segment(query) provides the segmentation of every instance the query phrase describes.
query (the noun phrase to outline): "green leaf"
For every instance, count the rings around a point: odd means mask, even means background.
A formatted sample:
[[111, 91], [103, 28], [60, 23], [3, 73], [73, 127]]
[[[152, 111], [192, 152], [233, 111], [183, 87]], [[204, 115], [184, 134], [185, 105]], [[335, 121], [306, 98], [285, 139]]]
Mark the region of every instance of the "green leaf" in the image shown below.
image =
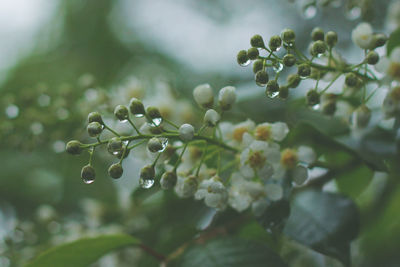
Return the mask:
[[140, 244], [136, 238], [128, 235], [120, 234], [118, 235], [106, 235], [93, 238], [85, 238], [69, 243], [64, 244], [50, 249], [44, 252], [31, 262], [26, 265], [26, 267], [45, 267], [49, 266], [66, 267], [86, 267], [100, 258], [100, 257], [113, 250], [127, 246]]
[[339, 176], [334, 177], [337, 185], [339, 188], [340, 192], [354, 199], [358, 199], [356, 198], [367, 188], [371, 181], [373, 176], [373, 172], [365, 166], [361, 166], [359, 167], [348, 171]]
[[387, 55], [389, 56], [394, 48], [398, 46], [400, 46], [400, 28], [399, 28], [393, 32], [392, 33], [389, 38], [387, 44]]
[[188, 249], [182, 257], [176, 266], [185, 267], [223, 267], [221, 266], [238, 267], [248, 266], [255, 267], [276, 267], [287, 266], [280, 257], [267, 246], [265, 244], [237, 238], [224, 238], [222, 239], [214, 239], [205, 244], [196, 245]]
[[350, 241], [357, 236], [359, 228], [359, 219], [358, 210], [354, 203], [349, 199], [343, 196], [336, 194], [313, 191], [305, 191], [296, 195], [292, 203], [290, 216], [284, 230], [284, 233], [295, 240], [319, 252], [338, 259], [347, 266], [350, 262]]

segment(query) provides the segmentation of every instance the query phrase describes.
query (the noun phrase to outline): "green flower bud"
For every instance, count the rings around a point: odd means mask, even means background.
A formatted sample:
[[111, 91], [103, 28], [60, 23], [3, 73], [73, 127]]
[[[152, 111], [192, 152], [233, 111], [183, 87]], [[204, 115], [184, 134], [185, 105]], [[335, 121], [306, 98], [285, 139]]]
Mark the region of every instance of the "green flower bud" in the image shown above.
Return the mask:
[[250, 43], [252, 47], [264, 48], [265, 46], [263, 39], [259, 34], [255, 35], [251, 38]]
[[104, 124], [104, 122], [103, 122], [101, 114], [97, 112], [92, 112], [88, 114], [88, 121], [89, 123], [93, 122], [97, 122], [101, 124]]
[[311, 68], [308, 64], [304, 63], [298, 66], [298, 72], [297, 72], [300, 76], [304, 77], [308, 77], [311, 73]]
[[374, 34], [373, 37], [373, 48], [381, 47], [385, 45], [388, 39], [388, 38], [385, 34], [381, 33], [377, 33], [379, 34]]
[[111, 138], [107, 145], [107, 148], [108, 152], [114, 155], [118, 155], [117, 154], [122, 151], [123, 147], [122, 140], [118, 137], [115, 137]]
[[347, 74], [346, 75], [345, 80], [345, 84], [350, 87], [354, 87], [358, 86], [359, 82], [359, 80], [356, 74], [355, 74], [351, 72]]
[[369, 51], [365, 58], [367, 63], [370, 65], [374, 65], [378, 63], [379, 59], [379, 54], [374, 51]]
[[155, 173], [154, 166], [150, 165], [147, 165], [143, 167], [140, 172], [140, 178], [144, 180], [153, 180], [155, 176]]
[[327, 32], [325, 37], [325, 41], [328, 46], [329, 47], [333, 47], [337, 44], [338, 38], [338, 37], [337, 33], [333, 31], [328, 31], [330, 32]]
[[88, 124], [87, 129], [89, 136], [93, 137], [97, 137], [103, 130], [103, 127], [99, 122], [95, 121]]
[[289, 94], [289, 90], [288, 86], [280, 86], [279, 91], [279, 97], [282, 99], [287, 99]]
[[158, 138], [154, 137], [148, 141], [148, 142], [147, 146], [150, 152], [155, 153], [161, 151], [163, 148], [162, 142]]
[[308, 91], [306, 97], [307, 104], [310, 106], [312, 106], [316, 105], [320, 103], [320, 95], [317, 91], [317, 90], [312, 89]]
[[80, 142], [76, 140], [71, 140], [73, 141], [69, 141], [66, 146], [66, 152], [73, 155], [77, 155], [81, 153], [82, 151], [81, 144]]
[[259, 59], [261, 60], [258, 60], [254, 61], [253, 66], [253, 72], [256, 73], [261, 70], [263, 69], [263, 60]]
[[171, 171], [167, 172], [165, 172], [162, 176], [160, 180], [160, 184], [162, 189], [168, 190], [173, 188], [176, 185], [177, 181], [177, 176], [175, 172]]
[[336, 109], [336, 101], [332, 99], [330, 100], [329, 100], [323, 103], [322, 108], [322, 112], [326, 115], [333, 115], [335, 113]]
[[278, 92], [279, 90], [279, 85], [277, 81], [275, 80], [270, 80], [267, 84], [267, 88], [266, 86], [267, 91], [272, 92]]
[[110, 166], [108, 170], [108, 173], [112, 178], [117, 179], [121, 177], [123, 173], [123, 169], [121, 164], [119, 163], [115, 163]]
[[324, 42], [322, 41], [317, 41], [312, 44], [311, 52], [312, 50], [312, 55], [314, 56], [325, 53], [326, 49], [326, 46]]
[[311, 33], [311, 37], [313, 41], [321, 40], [322, 42], [324, 39], [324, 35], [325, 35], [323, 30], [321, 28], [317, 27], [313, 29]]
[[161, 114], [158, 108], [151, 106], [146, 108], [146, 113], [151, 119], [155, 119], [162, 118]]
[[271, 37], [269, 41], [269, 47], [272, 51], [276, 51], [282, 44], [282, 40], [279, 35], [275, 35]]
[[287, 29], [289, 28], [285, 29], [281, 32], [281, 37], [284, 42], [289, 44], [294, 42], [295, 40], [295, 32], [291, 29]]
[[81, 177], [83, 181], [87, 184], [88, 184], [92, 183], [95, 179], [95, 172], [94, 168], [90, 165], [87, 165], [83, 167], [81, 171]]
[[114, 110], [114, 114], [118, 120], [122, 121], [127, 120], [129, 115], [129, 111], [128, 111], [127, 107], [126, 107], [122, 105], [117, 105]]
[[247, 51], [247, 55], [249, 59], [254, 60], [258, 58], [259, 54], [259, 52], [257, 48], [255, 47], [251, 47], [253, 48], [249, 48]]
[[292, 54], [288, 54], [283, 57], [283, 64], [288, 67], [289, 67], [293, 66], [296, 62], [296, 57]]
[[265, 70], [262, 70], [258, 71], [255, 75], [255, 80], [257, 84], [257, 85], [262, 87], [266, 85], [269, 79], [269, 77], [266, 71]]
[[139, 100], [136, 98], [132, 98], [130, 101], [129, 105], [129, 109], [131, 113], [137, 117], [143, 117], [145, 113], [145, 109], [143, 103]]
[[297, 86], [299, 85], [301, 81], [301, 77], [297, 74], [290, 74], [287, 78], [288, 87], [293, 88], [299, 87]]
[[242, 50], [238, 52], [237, 57], [237, 61], [239, 65], [243, 66], [247, 66], [249, 59], [248, 54], [247, 56], [247, 52], [246, 50]]

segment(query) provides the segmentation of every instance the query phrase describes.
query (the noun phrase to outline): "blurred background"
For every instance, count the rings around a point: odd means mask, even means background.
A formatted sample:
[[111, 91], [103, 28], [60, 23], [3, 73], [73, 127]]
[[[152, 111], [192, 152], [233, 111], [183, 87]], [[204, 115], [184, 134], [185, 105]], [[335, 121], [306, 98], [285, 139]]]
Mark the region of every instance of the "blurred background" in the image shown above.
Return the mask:
[[[255, 85], [251, 68], [240, 67], [236, 61], [237, 51], [250, 48], [249, 39], [256, 33], [268, 38], [289, 26], [295, 30], [300, 48], [306, 51], [310, 40], [309, 33], [316, 26], [339, 33], [339, 48], [348, 61], [356, 62], [362, 59], [362, 55], [351, 42], [351, 31], [361, 20], [369, 20], [376, 31], [390, 33], [393, 27], [387, 15], [390, 0], [332, 1], [327, 5], [312, 6], [313, 1], [293, 1], [257, 0], [253, 1], [227, 0], [201, 1], [189, 0], [117, 0], [53, 0], [6, 0], [0, 2], [0, 158], [2, 170], [0, 176], [0, 266], [20, 266], [51, 246], [91, 234], [114, 232], [134, 233], [163, 251], [173, 250], [178, 240], [171, 238], [179, 228], [183, 235], [191, 233], [193, 227], [202, 227], [215, 214], [198, 203], [187, 201], [183, 204], [172, 195], [160, 196], [153, 190], [137, 190], [140, 159], [130, 158], [125, 163], [125, 173], [122, 179], [111, 182], [106, 171], [110, 159], [99, 155], [95, 160], [97, 171], [96, 181], [88, 187], [79, 178], [80, 170], [87, 160], [87, 156], [72, 157], [63, 153], [66, 142], [73, 139], [88, 140], [85, 129], [87, 113], [97, 110], [109, 115], [116, 104], [127, 104], [132, 96], [144, 98], [148, 103], [157, 101], [182, 121], [182, 113], [191, 108], [193, 87], [202, 83], [210, 83], [215, 90], [227, 85], [238, 86], [239, 105], [230, 118], [237, 121], [245, 118], [244, 114], [257, 121], [285, 120], [290, 124], [293, 119], [289, 106], [295, 102], [296, 94], [289, 103], [263, 98], [264, 90]], [[365, 250], [356, 240], [353, 258], [357, 266], [396, 266], [400, 257], [382, 243], [392, 247], [397, 246], [382, 237], [377, 244], [372, 240]], [[103, 257], [95, 266], [131, 266], [134, 262], [150, 267], [153, 263], [134, 248]], [[293, 266], [336, 266], [337, 262], [305, 248], [297, 247], [297, 257], [293, 257]], [[367, 185], [376, 190], [385, 186], [383, 174], [364, 169], [358, 176], [371, 176]], [[359, 205], [367, 205], [376, 192], [372, 190], [360, 200], [361, 191], [353, 196]], [[366, 229], [374, 229], [374, 220], [382, 211], [378, 209], [374, 211], [365, 224]], [[297, 94], [302, 96], [307, 88], [306, 84]], [[185, 120], [195, 120], [197, 113], [193, 110], [193, 117]], [[180, 208], [171, 212], [178, 202]], [[192, 216], [194, 206], [198, 215]], [[386, 265], [376, 264], [384, 259]], [[379, 248], [379, 253], [368, 254]], [[175, 221], [168, 223], [175, 215]]]

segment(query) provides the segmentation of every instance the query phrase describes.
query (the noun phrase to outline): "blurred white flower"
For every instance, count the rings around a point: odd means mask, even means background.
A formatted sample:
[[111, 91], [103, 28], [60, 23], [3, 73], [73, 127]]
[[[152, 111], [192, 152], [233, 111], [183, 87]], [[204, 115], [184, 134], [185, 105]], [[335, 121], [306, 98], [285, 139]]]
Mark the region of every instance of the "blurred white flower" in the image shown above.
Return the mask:
[[352, 41], [358, 46], [363, 49], [369, 49], [371, 46], [373, 39], [373, 30], [370, 24], [365, 22], [361, 22], [363, 23], [358, 24], [356, 28], [352, 30]]

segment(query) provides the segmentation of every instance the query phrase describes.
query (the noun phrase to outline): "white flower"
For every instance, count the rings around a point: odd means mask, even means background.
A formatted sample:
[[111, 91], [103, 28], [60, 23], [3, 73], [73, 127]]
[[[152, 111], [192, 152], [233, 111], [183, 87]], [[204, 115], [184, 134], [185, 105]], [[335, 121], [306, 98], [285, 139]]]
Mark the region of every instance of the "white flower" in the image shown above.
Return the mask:
[[201, 107], [208, 108], [212, 107], [213, 103], [214, 96], [213, 91], [210, 85], [208, 84], [201, 84], [194, 88], [193, 93], [194, 100], [195, 100], [197, 104], [201, 106]]
[[283, 189], [281, 185], [277, 184], [274, 184], [273, 183], [265, 185], [265, 189], [267, 197], [271, 200], [273, 201], [277, 201], [281, 199], [283, 196]]
[[187, 142], [192, 140], [194, 136], [194, 127], [192, 125], [188, 124], [184, 124], [180, 126], [179, 131], [179, 136], [181, 140]]
[[236, 92], [235, 87], [231, 86], [226, 86], [219, 91], [219, 103], [221, 107], [223, 110], [227, 110], [231, 109], [232, 105], [235, 103], [236, 99]]
[[255, 123], [252, 120], [248, 119], [246, 121], [239, 123], [233, 126], [232, 135], [233, 140], [240, 143], [243, 139], [243, 137], [245, 133], [249, 133], [253, 131], [255, 127]]
[[209, 126], [212, 127], [216, 126], [220, 119], [220, 115], [213, 109], [208, 109], [210, 110], [207, 110], [204, 116], [204, 123]]
[[373, 30], [370, 24], [365, 22], [363, 22], [358, 25], [352, 32], [352, 41], [358, 46], [363, 49], [368, 49], [371, 47], [373, 39]]
[[388, 83], [392, 82], [393, 79], [400, 80], [400, 47], [395, 47], [392, 51], [389, 58], [387, 57], [381, 57], [381, 58], [377, 64], [375, 65], [375, 69], [379, 72], [384, 73], [388, 75]]
[[352, 115], [352, 124], [355, 129], [359, 129], [367, 127], [370, 121], [371, 117], [371, 111], [366, 105], [362, 105], [354, 111]]
[[179, 175], [178, 176], [177, 183], [175, 187], [175, 191], [179, 197], [183, 198], [187, 198], [194, 195], [196, 193], [198, 186], [198, 180], [196, 176], [192, 175], [191, 175], [187, 177]]
[[210, 179], [203, 180], [200, 185], [195, 195], [195, 199], [199, 200], [204, 199], [205, 203], [207, 206], [221, 210], [225, 209], [228, 201], [228, 192], [223, 184], [220, 180], [218, 176], [215, 176]]
[[400, 87], [395, 87], [387, 94], [383, 102], [383, 106], [382, 106], [384, 114], [385, 114], [385, 118], [390, 118], [394, 116], [400, 112]]
[[233, 173], [231, 179], [231, 185], [229, 189], [229, 197], [228, 202], [231, 207], [240, 212], [246, 210], [251, 204], [255, 199], [259, 199], [260, 197], [265, 196], [265, 189], [263, 185], [259, 183], [245, 180], [239, 173]]
[[287, 135], [289, 133], [289, 129], [286, 123], [282, 122], [270, 123], [265, 123], [259, 124], [255, 129], [254, 134], [256, 139], [259, 140], [266, 141], [270, 141], [271, 139], [278, 142], [282, 141]]
[[311, 148], [307, 146], [300, 146], [299, 148], [298, 146], [297, 152], [298, 160], [303, 163], [310, 164], [314, 163], [316, 160], [316, 155], [312, 148]]
[[305, 166], [301, 165], [297, 165], [294, 169], [292, 174], [292, 178], [293, 182], [299, 185], [303, 184], [308, 178], [308, 170]]

